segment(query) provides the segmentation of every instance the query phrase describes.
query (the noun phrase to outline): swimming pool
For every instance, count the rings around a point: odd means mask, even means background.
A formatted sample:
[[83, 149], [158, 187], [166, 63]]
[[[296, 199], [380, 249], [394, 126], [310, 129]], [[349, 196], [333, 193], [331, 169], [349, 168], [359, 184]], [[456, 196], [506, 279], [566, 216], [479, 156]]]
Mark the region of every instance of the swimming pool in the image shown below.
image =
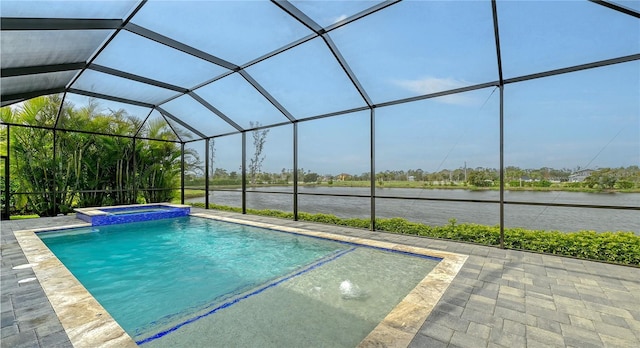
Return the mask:
[[[259, 346], [308, 345], [355, 346], [364, 336], [367, 342], [408, 343], [466, 259], [461, 255], [311, 231], [294, 227], [278, 226], [223, 217], [208, 212], [194, 215], [257, 225], [286, 231], [291, 233], [271, 232], [281, 236], [285, 235], [299, 243], [303, 242], [302, 234], [339, 240], [337, 244], [323, 239], [313, 238], [315, 252], [321, 251], [300, 265], [291, 265], [284, 275], [274, 275], [264, 282], [250, 283], [244, 288], [225, 291], [184, 309], [165, 301], [156, 301], [156, 307], [167, 307], [172, 312], [153, 322], [131, 325], [119, 319], [138, 343], [148, 347], [186, 345], [224, 346], [229, 345], [258, 345], [253, 339], [259, 338]], [[103, 342], [122, 338], [113, 325], [109, 324], [110, 316], [92, 305], [85, 305], [89, 300], [65, 273], [69, 273], [56, 259], [32, 231], [16, 231], [16, 236], [30, 262], [34, 262], [34, 270], [72, 341]], [[401, 285], [393, 278], [399, 268], [412, 267], [425, 261], [434, 262], [433, 258], [423, 255], [435, 255], [443, 259], [432, 273], [406, 270], [414, 276], [412, 285]], [[64, 238], [78, 238], [83, 235], [108, 239], [110, 234], [94, 230], [66, 230], [58, 236]], [[111, 279], [110, 283], [127, 283], [133, 278], [151, 282], [150, 277], [154, 272], [147, 266], [140, 268], [145, 276], [129, 277], [121, 282]], [[396, 295], [389, 305], [386, 298], [396, 284], [406, 288]], [[133, 296], [134, 301], [119, 301], [132, 307], [146, 305], [138, 296]], [[194, 292], [191, 288], [184, 286], [180, 296]], [[115, 259], [132, 259], [122, 253]], [[55, 239], [48, 231], [44, 240]], [[187, 243], [182, 239], [181, 244], [195, 246], [199, 243]], [[265, 235], [268, 231], [261, 229], [254, 232]], [[220, 223], [207, 219], [203, 224]], [[115, 317], [122, 315], [106, 308]], [[137, 224], [131, 224], [138, 233]], [[87, 286], [95, 297], [102, 300]], [[249, 227], [233, 224], [244, 229]]]
[[[263, 340], [264, 335], [249, 334], [254, 327], [280, 333], [271, 339], [275, 346], [298, 346], [326, 340], [330, 346], [356, 346], [408, 292], [433, 269], [439, 259], [386, 252], [373, 248], [193, 217], [179, 218], [100, 227], [85, 228], [40, 234], [41, 239], [138, 344], [164, 345], [159, 340], [170, 333], [181, 338], [171, 337], [169, 347], [185, 342], [175, 341], [187, 338], [190, 346], [205, 344], [213, 339], [222, 344], [221, 331], [228, 332], [228, 344], [243, 342], [254, 346]], [[215, 337], [186, 334], [188, 324], [196, 327], [207, 326]], [[300, 334], [306, 327], [317, 334]], [[246, 327], [238, 326], [238, 322], [252, 323]], [[258, 325], [256, 316], [263, 319]], [[279, 323], [279, 318], [290, 324]]]

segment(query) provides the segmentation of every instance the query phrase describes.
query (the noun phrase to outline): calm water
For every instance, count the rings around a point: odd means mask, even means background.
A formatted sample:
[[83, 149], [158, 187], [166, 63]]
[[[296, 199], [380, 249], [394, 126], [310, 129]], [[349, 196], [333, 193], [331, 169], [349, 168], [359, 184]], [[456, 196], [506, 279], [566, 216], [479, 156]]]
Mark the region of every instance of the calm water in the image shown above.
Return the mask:
[[[44, 233], [39, 235], [49, 248], [125, 330], [140, 344], [151, 347], [185, 347], [210, 346], [213, 341], [219, 346], [302, 346], [328, 339], [327, 346], [354, 346], [367, 335], [402, 298], [437, 265], [437, 261], [286, 233], [192, 217], [178, 218]], [[354, 298], [345, 295], [341, 288], [343, 281], [348, 281], [359, 289]], [[273, 344], [265, 344], [260, 331], [271, 332]], [[284, 326], [283, 319], [289, 323], [286, 328], [275, 329], [274, 325]], [[295, 333], [313, 331], [302, 337]], [[251, 323], [250, 328], [243, 327], [242, 323]]]
[[[505, 226], [510, 227], [522, 227], [532, 229], [571, 231], [585, 230], [606, 231], [633, 231], [640, 235], [640, 211], [605, 209], [532, 206], [505, 204]], [[403, 217], [409, 220], [436, 225], [447, 224], [450, 218], [455, 218], [459, 222], [467, 222], [491, 225], [499, 224], [499, 205], [494, 203], [471, 203], [405, 200], [378, 198], [376, 202], [376, 217]], [[640, 194], [618, 193], [541, 192], [506, 191], [504, 201], [628, 206], [636, 207], [640, 206]], [[370, 198], [335, 197], [299, 195], [298, 201], [299, 211], [332, 214], [342, 217], [357, 217], [368, 218], [370, 213]], [[499, 191], [441, 190], [436, 190], [386, 188], [377, 190], [376, 194], [380, 196], [388, 196], [479, 200], [499, 200]], [[249, 190], [247, 196], [247, 207], [258, 209], [274, 209], [286, 211], [292, 211], [293, 202], [292, 195], [264, 193], [255, 193]], [[299, 193], [307, 193], [369, 195], [369, 188], [299, 187]], [[210, 195], [210, 203], [241, 207], [241, 192], [217, 191]], [[290, 187], [272, 187], [254, 190], [293, 192]], [[204, 202], [204, 197], [188, 200], [188, 202]]]

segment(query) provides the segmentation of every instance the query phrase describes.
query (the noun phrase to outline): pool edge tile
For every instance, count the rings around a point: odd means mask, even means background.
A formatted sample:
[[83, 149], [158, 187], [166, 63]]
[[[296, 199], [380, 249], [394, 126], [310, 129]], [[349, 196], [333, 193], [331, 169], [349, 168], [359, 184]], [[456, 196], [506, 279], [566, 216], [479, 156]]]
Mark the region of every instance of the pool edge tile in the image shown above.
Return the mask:
[[357, 347], [361, 348], [378, 347], [407, 347], [413, 339], [415, 335], [411, 333], [398, 329], [387, 324], [379, 324], [364, 340], [359, 343]]
[[[466, 261], [468, 257], [464, 255], [440, 252], [443, 258], [438, 264], [378, 325], [367, 337], [361, 341], [359, 347], [381, 346], [390, 347], [407, 347], [411, 342], [422, 326]], [[410, 334], [391, 337], [386, 333], [390, 327], [396, 330]], [[426, 251], [431, 249], [422, 249]]]

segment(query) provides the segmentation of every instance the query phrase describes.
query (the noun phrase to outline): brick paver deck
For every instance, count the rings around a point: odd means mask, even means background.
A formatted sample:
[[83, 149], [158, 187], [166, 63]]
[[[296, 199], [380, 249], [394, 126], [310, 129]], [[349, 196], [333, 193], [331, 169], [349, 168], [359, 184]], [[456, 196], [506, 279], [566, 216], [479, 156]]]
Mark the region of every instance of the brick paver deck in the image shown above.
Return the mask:
[[[197, 209], [192, 210], [243, 219], [411, 245], [469, 255], [469, 258], [411, 343], [410, 347], [607, 347], [640, 347], [640, 269], [532, 253], [505, 250], [489, 247], [402, 235], [397, 235], [335, 226]], [[19, 284], [19, 280], [34, 277], [32, 269], [12, 270], [13, 266], [28, 263], [12, 232], [16, 230], [73, 224], [79, 222], [72, 216], [18, 221], [1, 222], [2, 260], [1, 306], [2, 320], [1, 342], [3, 347], [72, 347], [70, 342], [37, 280]]]

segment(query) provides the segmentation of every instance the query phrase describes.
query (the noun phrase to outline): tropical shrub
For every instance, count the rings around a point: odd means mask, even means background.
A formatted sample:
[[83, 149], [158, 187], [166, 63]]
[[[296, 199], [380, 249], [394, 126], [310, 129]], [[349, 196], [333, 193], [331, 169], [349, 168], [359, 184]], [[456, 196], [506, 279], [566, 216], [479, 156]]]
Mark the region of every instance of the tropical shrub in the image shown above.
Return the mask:
[[634, 187], [635, 186], [633, 182], [625, 180], [618, 180], [616, 184], [616, 188], [623, 189], [633, 189]]
[[[36, 126], [58, 124], [60, 130], [12, 126], [10, 134], [11, 184], [17, 186], [16, 191], [33, 193], [24, 196], [25, 200], [21, 203], [16, 202], [16, 209], [35, 213], [41, 216], [51, 216], [72, 211], [73, 207], [131, 204], [141, 201], [148, 203], [170, 201], [180, 180], [181, 150], [177, 136], [165, 121], [161, 120], [144, 122], [122, 110], [100, 111], [98, 103], [92, 102], [80, 108], [66, 102], [60, 109], [62, 101], [59, 95], [30, 99], [16, 108], [2, 107], [0, 116], [3, 122]], [[195, 153], [187, 150], [185, 154], [187, 165], [193, 165], [199, 161]], [[65, 131], [65, 128], [82, 130], [88, 133]], [[135, 134], [146, 140], [131, 138]], [[114, 135], [95, 135], [94, 133]]]

